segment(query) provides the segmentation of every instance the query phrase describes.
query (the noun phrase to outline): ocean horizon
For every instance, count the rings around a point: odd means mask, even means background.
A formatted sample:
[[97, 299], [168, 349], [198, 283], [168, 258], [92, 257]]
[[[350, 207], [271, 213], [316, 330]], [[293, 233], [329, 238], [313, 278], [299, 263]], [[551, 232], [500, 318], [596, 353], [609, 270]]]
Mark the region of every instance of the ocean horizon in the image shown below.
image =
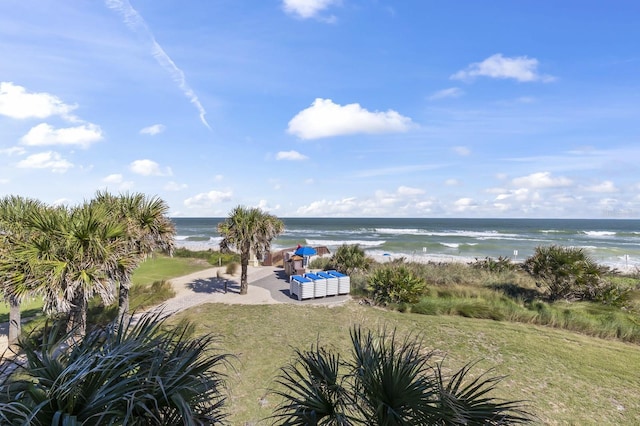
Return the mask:
[[[508, 257], [517, 261], [529, 257], [538, 246], [556, 245], [582, 248], [599, 263], [622, 270], [640, 268], [640, 219], [527, 219], [421, 218], [297, 218], [279, 218], [285, 223], [285, 231], [272, 242], [272, 251], [299, 245], [327, 246], [332, 252], [342, 244], [357, 244], [373, 257], [397, 258], [404, 257], [408, 260], [472, 261], [476, 258], [482, 259], [486, 257]], [[217, 224], [226, 218], [180, 218], [171, 218], [176, 227], [176, 244], [193, 249], [217, 249], [221, 238], [216, 229]]]

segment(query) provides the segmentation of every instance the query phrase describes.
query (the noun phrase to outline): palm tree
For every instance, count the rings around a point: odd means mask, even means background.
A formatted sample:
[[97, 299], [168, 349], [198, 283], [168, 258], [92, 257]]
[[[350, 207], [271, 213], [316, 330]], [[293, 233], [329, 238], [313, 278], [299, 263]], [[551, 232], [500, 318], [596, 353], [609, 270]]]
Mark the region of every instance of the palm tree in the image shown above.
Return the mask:
[[132, 273], [138, 267], [140, 263], [157, 250], [172, 254], [174, 247], [175, 227], [167, 215], [169, 207], [160, 197], [147, 198], [144, 194], [139, 193], [114, 196], [106, 192], [97, 192], [93, 202], [102, 206], [110, 211], [116, 221], [124, 225], [126, 231], [123, 240], [126, 249], [122, 251], [114, 269], [110, 273], [113, 279], [119, 283], [118, 298], [118, 316], [125, 315], [129, 310], [129, 295]]
[[81, 336], [85, 335], [88, 300], [95, 295], [99, 296], [105, 304], [110, 304], [114, 297], [114, 283], [108, 272], [113, 270], [123, 250], [122, 238], [125, 233], [124, 227], [114, 219], [103, 206], [87, 203], [73, 208], [61, 207], [49, 208], [32, 215], [27, 220], [33, 232], [32, 238], [19, 244], [15, 252], [18, 257], [31, 266], [40, 291], [44, 297], [44, 310], [48, 313], [68, 313], [68, 330], [75, 330]]
[[284, 231], [284, 223], [275, 216], [262, 211], [258, 208], [247, 208], [243, 206], [236, 206], [225, 221], [218, 224], [217, 230], [223, 238], [220, 244], [221, 251], [228, 251], [232, 248], [239, 250], [241, 259], [241, 278], [240, 295], [247, 294], [248, 287], [247, 278], [248, 262], [252, 251], [259, 259], [264, 253], [269, 251], [272, 239]]
[[35, 289], [32, 287], [33, 277], [29, 269], [29, 265], [21, 261], [14, 253], [16, 242], [27, 240], [30, 233], [26, 221], [26, 217], [34, 213], [37, 209], [41, 209], [42, 205], [39, 201], [18, 196], [6, 196], [0, 200], [0, 282], [3, 294], [10, 307], [8, 340], [9, 344], [15, 343], [21, 332], [21, 315], [20, 306], [23, 298], [32, 294]]
[[431, 363], [433, 352], [425, 350], [421, 340], [417, 336], [398, 337], [395, 330], [389, 332], [384, 329], [375, 334], [355, 326], [351, 331], [352, 358], [342, 361], [339, 355], [316, 345], [308, 351], [297, 351], [294, 361], [282, 368], [275, 382], [280, 386], [272, 391], [283, 398], [272, 417], [275, 423], [283, 425], [473, 425], [527, 423], [531, 416], [524, 410], [522, 401], [507, 401], [497, 400], [489, 395], [502, 378], [482, 376], [469, 380], [470, 363], [449, 377], [445, 377], [440, 363]]
[[118, 323], [89, 332], [84, 339], [73, 342], [69, 350], [59, 350], [73, 336], [61, 334], [55, 327], [45, 333], [41, 343], [25, 338], [19, 344], [24, 354], [24, 358], [10, 360], [0, 367], [0, 424], [59, 425], [124, 425], [206, 425], [222, 424], [226, 417], [224, 389], [225, 369], [232, 357], [216, 349], [214, 345], [217, 339], [212, 334], [189, 339], [191, 324], [168, 327], [162, 312], [142, 315], [137, 321], [117, 319]]

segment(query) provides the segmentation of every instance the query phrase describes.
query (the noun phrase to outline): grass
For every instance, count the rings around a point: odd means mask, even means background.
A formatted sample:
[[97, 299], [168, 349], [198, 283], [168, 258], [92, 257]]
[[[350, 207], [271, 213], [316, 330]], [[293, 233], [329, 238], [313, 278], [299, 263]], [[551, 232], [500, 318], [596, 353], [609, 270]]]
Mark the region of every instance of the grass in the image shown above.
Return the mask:
[[209, 263], [200, 259], [174, 257], [170, 257], [162, 255], [157, 255], [152, 258], [142, 263], [134, 273], [132, 277], [132, 283], [134, 286], [139, 285], [149, 285], [156, 281], [168, 280], [212, 267]]
[[237, 355], [236, 369], [230, 373], [229, 381], [231, 424], [252, 425], [269, 416], [279, 401], [267, 392], [280, 368], [293, 356], [293, 348], [307, 349], [316, 341], [337, 349], [346, 355], [350, 347], [348, 328], [357, 323], [374, 330], [384, 324], [404, 332], [422, 332], [427, 348], [442, 351], [446, 368], [458, 368], [470, 361], [480, 360], [478, 372], [495, 367], [491, 374], [508, 376], [498, 387], [497, 397], [529, 400], [531, 411], [538, 415], [537, 424], [633, 424], [640, 416], [640, 382], [632, 371], [640, 362], [640, 347], [622, 342], [595, 338], [566, 331], [533, 325], [467, 318], [456, 316], [429, 316], [397, 312], [363, 306], [353, 303], [334, 308], [292, 305], [275, 305], [253, 306], [211, 304], [198, 306], [178, 315], [174, 321], [188, 319], [196, 324], [196, 334], [212, 333], [220, 335], [222, 349]]
[[[169, 257], [162, 255], [157, 255], [142, 263], [132, 276], [132, 285], [130, 305], [131, 309], [158, 304], [173, 296], [166, 292], [166, 288], [158, 284], [155, 290], [151, 287], [154, 283], [168, 280], [212, 267], [208, 262], [202, 260], [190, 258]], [[23, 318], [35, 317], [42, 314], [42, 298], [35, 298], [22, 303], [21, 312]], [[0, 322], [9, 322], [9, 306], [5, 303], [0, 303]]]

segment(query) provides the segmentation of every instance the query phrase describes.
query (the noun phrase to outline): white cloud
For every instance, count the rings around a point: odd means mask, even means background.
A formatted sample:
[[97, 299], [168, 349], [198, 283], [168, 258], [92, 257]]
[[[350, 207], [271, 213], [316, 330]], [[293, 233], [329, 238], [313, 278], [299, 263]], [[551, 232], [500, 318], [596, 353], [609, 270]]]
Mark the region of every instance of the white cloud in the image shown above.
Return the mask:
[[529, 188], [540, 188], [563, 187], [570, 186], [573, 182], [569, 179], [565, 177], [553, 177], [550, 172], [538, 172], [526, 176], [515, 178], [511, 181], [515, 186]]
[[269, 212], [276, 211], [280, 209], [280, 205], [278, 203], [274, 206], [269, 205], [268, 201], [263, 199], [259, 201], [258, 205], [256, 207], [263, 211]]
[[308, 157], [294, 150], [290, 150], [292, 151], [282, 151], [277, 153], [276, 158], [278, 160], [284, 160], [297, 161], [306, 160], [309, 158]]
[[460, 185], [460, 181], [459, 180], [454, 178], [450, 178], [450, 179], [445, 180], [444, 184], [447, 186], [456, 186]]
[[0, 82], [0, 115], [2, 115], [17, 119], [37, 118], [42, 119], [52, 116], [57, 115], [72, 121], [74, 118], [69, 114], [78, 106], [72, 105], [68, 105], [55, 96], [45, 92], [37, 93], [28, 93], [24, 87], [16, 85], [11, 82]]
[[511, 199], [518, 201], [526, 201], [530, 198], [534, 200], [539, 200], [540, 196], [538, 192], [532, 192], [527, 188], [520, 188], [518, 189], [512, 190], [501, 193], [496, 196], [495, 200], [500, 201], [504, 200]]
[[206, 112], [195, 93], [188, 84], [184, 73], [173, 61], [160, 45], [157, 42], [152, 32], [140, 14], [133, 8], [128, 0], [105, 0], [107, 7], [121, 14], [125, 23], [130, 29], [146, 38], [151, 50], [151, 54], [165, 71], [167, 71], [179, 88], [191, 103], [195, 106], [199, 113], [199, 117], [201, 121], [206, 127], [210, 129], [209, 125], [205, 118]]
[[618, 189], [612, 181], [604, 181], [599, 184], [594, 185], [587, 187], [586, 186], [587, 191], [599, 193], [611, 193], [616, 192], [619, 190]]
[[141, 129], [139, 133], [148, 135], [153, 136], [163, 132], [166, 128], [164, 125], [160, 124], [155, 124]]
[[183, 190], [188, 188], [188, 184], [180, 184], [176, 182], [170, 181], [164, 187], [165, 190], [170, 191], [178, 191]]
[[405, 132], [413, 125], [412, 120], [399, 114], [398, 112], [391, 110], [384, 112], [369, 112], [356, 103], [343, 106], [333, 103], [331, 99], [316, 98], [310, 107], [301, 111], [291, 119], [288, 125], [288, 133], [295, 135], [303, 139], [314, 139], [342, 135], [363, 133], [372, 134], [390, 132]]
[[72, 127], [56, 129], [50, 125], [45, 123], [41, 123], [30, 129], [28, 133], [20, 139], [22, 144], [30, 146], [63, 145], [76, 145], [85, 148], [89, 147], [92, 143], [102, 140], [103, 138], [102, 132], [99, 126], [90, 123]]
[[397, 194], [401, 196], [410, 196], [408, 197], [414, 196], [421, 195], [425, 193], [423, 189], [404, 186], [400, 186], [397, 190]]
[[538, 60], [534, 58], [530, 58], [526, 56], [522, 56], [510, 58], [499, 53], [493, 55], [481, 62], [473, 63], [464, 70], [459, 71], [451, 76], [452, 79], [468, 81], [480, 76], [502, 79], [514, 79], [521, 82], [527, 82], [538, 81], [549, 82], [554, 80], [555, 78], [551, 76], [538, 74], [537, 70], [538, 64]]
[[16, 165], [18, 168], [37, 169], [49, 169], [53, 172], [58, 173], [65, 173], [68, 169], [73, 167], [73, 164], [61, 157], [59, 153], [50, 151], [30, 155]]
[[132, 181], [124, 181], [123, 174], [111, 174], [102, 179], [102, 183], [103, 182], [109, 185], [117, 186], [118, 190], [122, 191], [126, 191], [131, 189], [134, 185]]
[[468, 156], [471, 154], [471, 150], [467, 147], [461, 146], [457, 146], [452, 148], [454, 152], [461, 156]]
[[16, 146], [17, 147], [13, 147], [2, 149], [0, 149], [0, 155], [14, 156], [15, 155], [23, 155], [27, 152], [24, 148]]
[[217, 191], [213, 190], [206, 193], [201, 193], [189, 198], [184, 201], [184, 205], [188, 207], [213, 207], [215, 204], [231, 200], [232, 196], [233, 195], [231, 191]]
[[471, 198], [468, 198], [464, 197], [466, 198], [461, 198], [455, 201], [454, 204], [454, 210], [458, 212], [466, 212], [474, 210], [476, 210], [478, 206], [476, 202]]
[[171, 176], [173, 171], [168, 167], [163, 171], [158, 163], [148, 159], [134, 160], [130, 165], [130, 170], [134, 173], [145, 176]]
[[111, 174], [102, 179], [102, 182], [107, 183], [114, 184], [118, 184], [123, 182], [123, 175], [121, 174]]
[[333, 5], [338, 4], [341, 0], [283, 0], [283, 8], [286, 13], [295, 15], [305, 19], [311, 18], [317, 16], [322, 11]]
[[218, 174], [214, 176], [214, 182], [219, 182], [223, 180], [224, 178], [224, 176], [220, 174]]
[[464, 95], [464, 91], [457, 87], [453, 87], [438, 91], [429, 96], [428, 100], [437, 100], [449, 98], [458, 98]]
[[345, 198], [338, 200], [322, 200], [314, 201], [308, 205], [301, 206], [297, 209], [296, 213], [303, 216], [350, 216], [357, 212], [364, 213], [356, 199], [351, 197], [349, 198]]

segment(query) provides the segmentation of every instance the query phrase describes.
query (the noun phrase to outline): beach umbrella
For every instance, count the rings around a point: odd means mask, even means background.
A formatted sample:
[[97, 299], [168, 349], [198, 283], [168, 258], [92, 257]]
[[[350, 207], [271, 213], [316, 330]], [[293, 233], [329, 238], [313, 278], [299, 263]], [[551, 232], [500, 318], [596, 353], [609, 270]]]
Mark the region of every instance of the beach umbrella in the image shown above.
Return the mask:
[[317, 251], [312, 247], [308, 246], [304, 246], [297, 249], [294, 253], [296, 255], [307, 257], [308, 256], [312, 256], [317, 254]]

